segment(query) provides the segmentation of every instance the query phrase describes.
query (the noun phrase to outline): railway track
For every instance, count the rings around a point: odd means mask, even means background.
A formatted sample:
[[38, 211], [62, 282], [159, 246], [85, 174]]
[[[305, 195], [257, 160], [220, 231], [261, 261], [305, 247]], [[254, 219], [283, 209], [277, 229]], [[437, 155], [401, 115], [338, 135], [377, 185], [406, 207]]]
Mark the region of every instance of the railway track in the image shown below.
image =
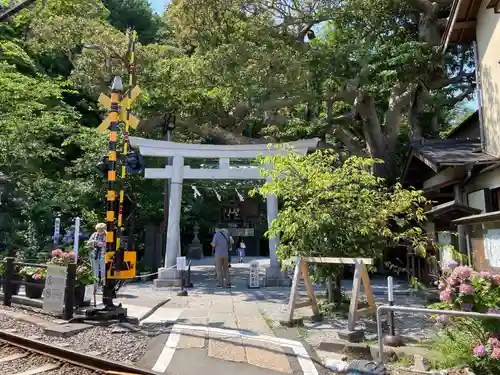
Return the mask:
[[33, 340], [8, 332], [0, 331], [0, 375], [102, 375], [106, 374], [113, 375], [157, 375], [159, 374], [151, 370], [138, 368], [128, 364], [111, 361], [42, 342]]

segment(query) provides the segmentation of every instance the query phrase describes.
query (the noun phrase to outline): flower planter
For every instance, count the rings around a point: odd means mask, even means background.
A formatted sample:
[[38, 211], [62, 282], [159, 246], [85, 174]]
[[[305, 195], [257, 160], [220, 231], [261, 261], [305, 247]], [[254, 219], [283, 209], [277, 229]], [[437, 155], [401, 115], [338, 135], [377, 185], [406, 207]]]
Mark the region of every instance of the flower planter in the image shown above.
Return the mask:
[[78, 286], [75, 288], [74, 295], [74, 303], [76, 307], [84, 306], [85, 290], [85, 286]]
[[40, 285], [41, 286], [27, 285], [26, 284], [25, 289], [26, 297], [34, 299], [40, 299], [42, 296], [44, 288], [42, 286], [44, 285], [45, 281], [44, 279], [35, 280], [30, 278], [31, 279], [26, 280], [27, 282]]
[[[20, 290], [21, 284], [11, 284], [12, 291], [12, 295], [18, 295]], [[19, 276], [14, 274], [13, 281], [22, 281], [22, 278]]]

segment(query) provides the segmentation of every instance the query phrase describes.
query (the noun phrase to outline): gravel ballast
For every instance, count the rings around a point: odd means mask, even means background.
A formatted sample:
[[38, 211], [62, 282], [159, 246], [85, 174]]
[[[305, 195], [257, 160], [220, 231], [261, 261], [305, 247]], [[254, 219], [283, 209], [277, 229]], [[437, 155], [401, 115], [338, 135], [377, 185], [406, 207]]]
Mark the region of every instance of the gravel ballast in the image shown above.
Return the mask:
[[[101, 356], [107, 359], [129, 363], [132, 363], [141, 359], [147, 349], [149, 338], [140, 334], [129, 332], [112, 333], [113, 326], [106, 327], [98, 326], [90, 328], [70, 337], [54, 337], [45, 335], [42, 328], [36, 325], [16, 320], [5, 315], [0, 314], [0, 330], [10, 330], [15, 333], [24, 337], [38, 339], [42, 341], [95, 356]], [[54, 318], [43, 314], [39, 314], [19, 308], [11, 309], [46, 319], [51, 320]]]

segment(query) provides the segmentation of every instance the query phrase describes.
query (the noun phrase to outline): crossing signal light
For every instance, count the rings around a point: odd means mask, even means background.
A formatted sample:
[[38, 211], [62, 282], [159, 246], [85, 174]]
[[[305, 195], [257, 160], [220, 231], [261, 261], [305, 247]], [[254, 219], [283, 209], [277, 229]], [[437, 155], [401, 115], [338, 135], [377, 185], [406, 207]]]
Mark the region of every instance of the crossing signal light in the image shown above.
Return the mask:
[[143, 157], [138, 150], [133, 150], [129, 152], [128, 152], [125, 158], [125, 160], [126, 170], [127, 174], [136, 174], [141, 173], [144, 169], [144, 164]]

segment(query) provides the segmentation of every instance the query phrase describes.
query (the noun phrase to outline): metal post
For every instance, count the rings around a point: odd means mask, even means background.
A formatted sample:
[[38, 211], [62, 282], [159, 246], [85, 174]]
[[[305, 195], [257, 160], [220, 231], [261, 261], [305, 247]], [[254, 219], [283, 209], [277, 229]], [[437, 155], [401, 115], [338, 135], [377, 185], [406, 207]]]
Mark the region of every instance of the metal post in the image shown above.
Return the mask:
[[[135, 30], [130, 33], [130, 50], [129, 73], [129, 77], [128, 90], [126, 98], [126, 103], [125, 126], [124, 132], [123, 153], [121, 157], [121, 189], [119, 195], [119, 203], [117, 223], [117, 229], [116, 250], [118, 255], [117, 260], [120, 264], [123, 259], [122, 238], [125, 227], [123, 221], [123, 215], [125, 192], [126, 166], [125, 159], [127, 156], [129, 145], [129, 137], [130, 121], [132, 97], [132, 93], [135, 76], [135, 47], [137, 40], [137, 34]], [[129, 232], [129, 242], [131, 239], [131, 235]]]
[[4, 296], [3, 301], [3, 305], [6, 306], [10, 306], [11, 304], [11, 300], [13, 292], [13, 286], [12, 282], [14, 274], [14, 258], [10, 257], [9, 257], [5, 259], [5, 276], [3, 288]]
[[75, 254], [75, 263], [78, 263], [79, 242], [80, 230], [80, 219], [78, 216], [75, 220], [74, 239], [74, 243], [73, 250]]
[[54, 230], [53, 239], [54, 247], [57, 247], [59, 243], [60, 231], [60, 218], [56, 218], [55, 221], [54, 226]]
[[76, 274], [77, 266], [75, 262], [68, 265], [67, 269], [66, 282], [64, 304], [64, 319], [69, 320], [73, 318], [75, 299]]
[[[388, 286], [388, 302], [390, 306], [394, 305], [393, 284], [393, 278], [394, 277], [390, 276], [387, 278]], [[392, 336], [396, 335], [395, 334], [394, 311], [389, 311], [388, 315], [389, 333]]]
[[[389, 334], [384, 337], [384, 342], [387, 346], [396, 347], [403, 346], [404, 344], [403, 340], [401, 336], [395, 333], [395, 328], [394, 311], [390, 310], [387, 315], [389, 327]], [[387, 279], [388, 284], [387, 288], [388, 292], [388, 300], [389, 306], [394, 306], [394, 294], [393, 277], [389, 276]]]

